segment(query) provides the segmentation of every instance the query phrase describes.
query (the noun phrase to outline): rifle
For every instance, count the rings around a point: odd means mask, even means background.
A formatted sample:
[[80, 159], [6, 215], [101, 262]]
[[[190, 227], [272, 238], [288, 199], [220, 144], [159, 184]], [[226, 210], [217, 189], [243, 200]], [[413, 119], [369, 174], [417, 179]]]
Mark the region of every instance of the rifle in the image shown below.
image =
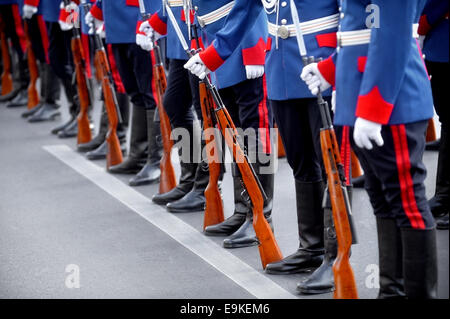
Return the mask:
[[434, 120], [432, 119], [430, 119], [428, 123], [427, 131], [426, 136], [426, 142], [433, 142], [437, 140], [435, 125]]
[[[73, 59], [75, 67], [75, 72], [80, 106], [80, 110], [77, 118], [78, 124], [77, 144], [82, 144], [91, 141], [92, 136], [88, 114], [89, 107], [91, 104], [91, 97], [86, 70], [86, 66], [80, 31], [75, 25], [75, 21], [74, 20], [73, 33], [71, 41], [71, 48], [73, 55]], [[64, 5], [67, 6], [70, 4], [70, 0], [64, 0]]]
[[[160, 48], [156, 41], [154, 41], [153, 53], [155, 60], [153, 68], [153, 74], [156, 85], [157, 105], [160, 120], [160, 124], [163, 146], [163, 154], [160, 163], [161, 177], [160, 175], [159, 193], [162, 194], [166, 193], [176, 187], [177, 183], [175, 172], [171, 160], [171, 154], [173, 145], [173, 141], [171, 139], [171, 126], [169, 118], [163, 106], [163, 96], [167, 86], [167, 79], [162, 61]], [[144, 1], [139, 0], [139, 6], [143, 21], [149, 20], [150, 16], [146, 11]]]
[[[357, 299], [358, 295], [353, 271], [349, 261], [350, 257], [351, 246], [356, 240], [352, 234], [356, 234], [353, 230], [351, 216], [351, 208], [346, 185], [346, 179], [335, 132], [333, 127], [328, 104], [323, 98], [320, 90], [317, 99], [322, 121], [322, 128], [320, 134], [321, 147], [324, 165], [326, 171], [328, 184], [327, 188], [330, 198], [338, 245], [338, 250], [337, 257], [333, 265], [333, 270], [336, 288], [334, 294], [334, 299]], [[313, 56], [308, 58], [297, 10], [294, 1], [290, 0], [291, 12], [296, 31], [296, 35], [299, 49], [303, 64], [305, 66], [316, 61]]]
[[3, 71], [1, 75], [1, 95], [6, 95], [13, 90], [13, 81], [11, 71], [11, 60], [8, 42], [6, 36], [5, 28], [6, 28], [4, 21], [0, 19], [0, 28], [1, 46], [3, 65]]
[[[224, 221], [224, 210], [222, 198], [218, 184], [221, 171], [221, 163], [218, 155], [218, 146], [216, 141], [216, 137], [214, 133], [215, 123], [215, 119], [211, 112], [214, 108], [214, 102], [211, 95], [208, 91], [205, 81], [201, 81], [199, 85], [199, 94], [201, 106], [203, 123], [203, 129], [207, 134], [204, 133], [205, 142], [207, 147], [206, 152], [208, 158], [209, 174], [209, 181], [207, 187], [204, 192], [206, 200], [203, 228], [206, 229], [207, 226], [219, 224]], [[197, 30], [197, 26], [194, 24], [192, 25], [188, 25], [189, 31], [192, 26], [192, 32], [188, 33], [196, 40], [197, 48], [200, 49], [200, 44]], [[211, 146], [213, 147], [209, 150], [207, 149]]]
[[[267, 264], [279, 261], [283, 258], [270, 226], [265, 218], [263, 213], [264, 201], [266, 196], [261, 184], [248, 158], [242, 149], [239, 143], [239, 134], [216, 88], [207, 76], [203, 81], [207, 89], [207, 93], [211, 96], [207, 99], [215, 103], [209, 104], [211, 113], [214, 114], [218, 126], [237, 165], [241, 174], [241, 182], [245, 191], [247, 199], [252, 208], [253, 214], [253, 226], [257, 237], [259, 241], [259, 251], [263, 269]], [[184, 49], [189, 57], [192, 57], [195, 52], [191, 51], [179, 27], [175, 17], [169, 5], [165, 2], [165, 8], [169, 18]]]
[[28, 110], [32, 109], [39, 104], [39, 95], [36, 86], [37, 80], [39, 77], [39, 72], [35, 55], [32, 48], [31, 41], [29, 34], [28, 27], [28, 22], [24, 19], [24, 28], [25, 34], [27, 38], [27, 54], [28, 66], [30, 74], [30, 82], [28, 88]]
[[199, 91], [202, 113], [204, 131], [210, 133], [205, 135], [206, 145], [213, 145], [212, 150], [207, 152], [209, 171], [209, 182], [204, 192], [206, 200], [206, 203], [204, 215], [204, 230], [207, 226], [219, 224], [224, 221], [224, 208], [218, 184], [221, 168], [220, 160], [217, 153], [218, 151], [217, 145], [214, 134], [214, 125], [213, 116], [211, 112], [214, 108], [214, 102], [208, 90], [205, 82], [201, 82], [199, 85]]
[[[122, 120], [115, 92], [113, 79], [103, 42], [99, 35], [95, 33], [94, 35], [95, 49], [95, 61], [96, 71], [101, 80], [102, 90], [109, 123], [109, 126], [106, 138], [107, 146], [107, 160], [106, 162], [108, 170], [112, 166], [117, 165], [123, 162], [123, 156], [119, 139], [117, 135], [117, 125], [122, 122]], [[85, 13], [90, 11], [90, 4], [85, 2], [87, 0], [82, 0], [82, 5], [86, 7]]]

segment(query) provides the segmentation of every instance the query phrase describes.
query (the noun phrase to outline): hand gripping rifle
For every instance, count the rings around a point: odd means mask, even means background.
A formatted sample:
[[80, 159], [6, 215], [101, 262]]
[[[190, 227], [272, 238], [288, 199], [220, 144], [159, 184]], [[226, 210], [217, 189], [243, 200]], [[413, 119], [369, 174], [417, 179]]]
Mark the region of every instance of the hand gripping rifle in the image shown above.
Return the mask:
[[[75, 73], [80, 106], [79, 114], [77, 118], [78, 126], [77, 143], [82, 144], [91, 141], [92, 137], [89, 118], [88, 115], [89, 106], [91, 105], [91, 94], [86, 70], [85, 55], [82, 44], [80, 31], [76, 26], [76, 21], [73, 21], [74, 25], [72, 29], [73, 35], [71, 41], [71, 47], [75, 69]], [[63, 0], [65, 8], [71, 4], [71, 0]], [[75, 20], [75, 16], [71, 17], [72, 15], [68, 18]]]
[[[199, 94], [201, 106], [203, 122], [203, 128], [206, 147], [206, 155], [208, 159], [209, 173], [209, 181], [207, 187], [204, 192], [206, 200], [203, 228], [204, 229], [209, 226], [218, 224], [224, 221], [224, 210], [222, 198], [218, 184], [221, 172], [221, 160], [219, 157], [219, 145], [216, 140], [217, 137], [215, 133], [216, 120], [212, 113], [215, 107], [213, 98], [209, 92], [205, 81], [201, 81], [199, 84]], [[197, 48], [200, 49], [200, 43], [196, 24], [188, 25], [188, 28], [192, 29], [192, 35], [196, 42]]]
[[39, 95], [36, 87], [37, 81], [39, 77], [39, 72], [36, 58], [32, 48], [31, 41], [28, 28], [28, 21], [24, 19], [24, 28], [25, 34], [27, 41], [27, 59], [30, 76], [30, 82], [28, 88], [28, 110], [32, 109], [39, 104]]
[[[166, 193], [176, 187], [177, 183], [175, 172], [172, 164], [171, 157], [173, 142], [171, 139], [171, 126], [169, 118], [163, 106], [163, 96], [167, 87], [167, 83], [166, 76], [161, 56], [161, 48], [153, 38], [154, 45], [153, 50], [154, 61], [153, 70], [153, 75], [156, 86], [157, 98], [157, 107], [159, 115], [161, 133], [163, 145], [163, 154], [160, 163], [161, 177], [160, 175], [159, 193], [162, 194]], [[143, 21], [149, 20], [150, 16], [146, 11], [144, 2], [143, 0], [139, 0], [139, 5], [140, 11]]]
[[[334, 293], [334, 299], [357, 299], [358, 295], [353, 271], [349, 261], [351, 246], [353, 242], [353, 230], [351, 216], [351, 208], [346, 186], [346, 180], [344, 172], [344, 167], [341, 160], [335, 132], [333, 127], [328, 104], [323, 98], [319, 91], [318, 98], [318, 104], [320, 111], [323, 126], [320, 133], [320, 137], [323, 160], [328, 180], [328, 191], [331, 203], [338, 244], [338, 250], [337, 257], [334, 263], [333, 268], [336, 289]], [[290, 0], [291, 12], [297, 35], [297, 40], [302, 61], [305, 66], [316, 61], [312, 57], [308, 58], [298, 15], [294, 0]]]
[[3, 71], [1, 75], [1, 96], [6, 95], [10, 93], [13, 89], [13, 82], [11, 70], [11, 60], [8, 42], [6, 35], [6, 30], [5, 32], [6, 27], [5, 22], [0, 18], [0, 34], [2, 57], [3, 67]]
[[[106, 138], [107, 146], [107, 160], [106, 162], [108, 170], [112, 166], [117, 165], [123, 162], [123, 157], [119, 139], [117, 135], [117, 125], [122, 122], [122, 120], [116, 96], [113, 79], [103, 42], [99, 34], [94, 31], [95, 53], [95, 59], [96, 71], [101, 80], [102, 90], [109, 123], [109, 126]], [[86, 8], [85, 12], [89, 12], [91, 5], [84, 0], [82, 0], [82, 5]]]
[[[248, 158], [240, 146], [238, 132], [218, 92], [217, 88], [213, 85], [208, 77], [204, 78], [203, 83], [207, 90], [208, 101], [213, 103], [208, 103], [209, 110], [214, 116], [220, 130], [241, 173], [241, 182], [245, 190], [244, 194], [252, 208], [253, 214], [253, 226], [257, 237], [259, 241], [259, 248], [260, 256], [263, 268], [265, 268], [267, 264], [279, 261], [283, 258], [270, 226], [264, 216], [263, 211], [264, 202], [266, 195], [258, 178]], [[166, 3], [165, 8], [181, 43], [188, 56], [192, 57], [194, 53], [189, 48], [170, 7]]]

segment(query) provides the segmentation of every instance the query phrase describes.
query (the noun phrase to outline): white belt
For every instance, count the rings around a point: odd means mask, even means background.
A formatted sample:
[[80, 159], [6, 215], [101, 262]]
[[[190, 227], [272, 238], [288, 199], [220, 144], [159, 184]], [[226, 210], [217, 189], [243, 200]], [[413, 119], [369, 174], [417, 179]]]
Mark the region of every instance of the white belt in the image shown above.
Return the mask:
[[[337, 37], [338, 47], [353, 46], [358, 45], [369, 44], [371, 39], [371, 29], [362, 29], [364, 30], [337, 32]], [[413, 24], [412, 29], [412, 35], [415, 39], [417, 36], [417, 24]]]
[[170, 7], [178, 7], [183, 6], [183, 0], [168, 0], [168, 3]]
[[[303, 34], [310, 34], [315, 33], [329, 29], [338, 27], [339, 21], [339, 14], [335, 14], [333, 15], [300, 23], [300, 27]], [[289, 37], [295, 37], [296, 33], [295, 24], [276, 26], [278, 25], [268, 22], [268, 32], [273, 36], [277, 36], [277, 35], [283, 39], [287, 39]]]
[[197, 16], [197, 20], [199, 23], [201, 27], [206, 27], [205, 26], [213, 23], [227, 16], [233, 8], [235, 1], [232, 1], [227, 4], [209, 13], [202, 16]]

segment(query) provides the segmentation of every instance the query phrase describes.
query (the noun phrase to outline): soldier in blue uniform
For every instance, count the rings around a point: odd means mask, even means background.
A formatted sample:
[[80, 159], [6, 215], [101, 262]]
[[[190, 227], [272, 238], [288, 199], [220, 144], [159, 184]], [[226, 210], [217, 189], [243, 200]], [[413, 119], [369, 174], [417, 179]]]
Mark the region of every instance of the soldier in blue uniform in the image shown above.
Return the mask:
[[385, 0], [347, 1], [341, 0], [341, 17], [338, 35], [339, 51], [328, 59], [318, 64], [313, 64], [305, 68], [302, 75], [313, 93], [332, 85], [336, 85], [337, 101], [335, 119], [336, 125], [348, 125], [354, 128], [352, 141], [366, 176], [365, 187], [368, 193], [376, 216], [379, 248], [380, 284], [379, 298], [436, 298], [437, 276], [435, 223], [426, 199], [424, 181], [427, 173], [422, 160], [425, 143], [425, 134], [428, 121], [433, 115], [433, 104], [430, 84], [417, 41], [412, 36], [413, 23], [418, 20], [425, 1], [397, 1]]
[[[186, 66], [202, 78], [209, 72], [217, 70], [229, 58], [244, 36], [250, 30], [263, 10], [267, 12], [269, 37], [267, 46], [266, 69], [268, 96], [286, 151], [288, 162], [293, 170], [295, 181], [299, 243], [299, 250], [279, 262], [267, 265], [266, 272], [272, 274], [285, 274], [301, 272], [319, 267], [298, 289], [303, 293], [321, 293], [331, 291], [334, 286], [332, 264], [336, 254], [336, 241], [330, 208], [324, 209], [322, 205], [326, 178], [324, 174], [319, 135], [321, 122], [316, 100], [300, 78], [301, 64], [290, 7], [290, 1], [279, 1], [259, 0], [250, 1], [236, 0], [224, 27], [216, 35], [214, 42], [204, 51], [192, 58]], [[328, 57], [336, 48], [336, 34], [338, 23], [338, 5], [335, 0], [323, 1], [295, 0], [305, 32], [305, 40], [308, 53], [317, 57]], [[331, 93], [329, 89], [324, 94], [329, 102]]]
[[50, 64], [48, 52], [49, 44], [47, 25], [42, 16], [42, 3], [32, 3], [38, 6], [25, 5], [23, 0], [21, 0], [20, 4], [23, 14], [24, 21], [28, 26], [28, 32], [33, 52], [38, 63], [40, 82], [40, 102], [37, 106], [30, 110], [25, 111], [22, 115], [25, 118], [30, 117], [42, 109], [47, 113], [52, 112], [60, 107], [56, 102], [60, 96], [61, 87], [59, 78], [55, 74]]
[[[163, 104], [169, 118], [173, 131], [182, 130], [188, 134], [190, 147], [189, 151], [183, 151], [183, 147], [179, 148], [181, 174], [178, 185], [170, 192], [154, 195], [152, 199], [155, 203], [166, 206], [167, 210], [173, 213], [203, 211], [206, 202], [204, 191], [209, 181], [209, 171], [208, 164], [202, 160], [200, 147], [201, 143], [201, 131], [195, 120], [202, 118], [199, 96], [198, 80], [187, 72], [183, 67], [187, 59], [187, 55], [182, 46], [172, 24], [168, 19], [163, 8], [153, 12], [149, 20], [143, 23], [142, 28], [148, 26], [150, 37], [153, 33], [157, 38], [166, 35], [168, 66], [169, 70], [167, 87], [164, 97]], [[168, 3], [187, 42], [188, 42], [188, 30], [184, 13], [182, 0], [170, 0]], [[175, 142], [183, 142], [182, 138]]]
[[[41, 9], [43, 19], [46, 23], [48, 34], [48, 59], [53, 71], [60, 80], [63, 86], [69, 105], [70, 120], [52, 129], [52, 133], [57, 135], [61, 138], [72, 137], [76, 136], [77, 130], [77, 123], [76, 118], [79, 108], [79, 104], [76, 86], [72, 80], [74, 70], [72, 54], [70, 44], [72, 33], [71, 31], [63, 31], [58, 21], [59, 20], [61, 0], [25, 0], [23, 10], [25, 18], [30, 18]], [[57, 104], [46, 103], [34, 114], [27, 119], [31, 123], [51, 120], [60, 115]]]
[[[271, 222], [273, 196], [274, 174], [275, 169], [272, 146], [270, 136], [270, 130], [273, 126], [273, 117], [271, 109], [267, 106], [264, 71], [266, 40], [268, 36], [266, 29], [267, 23], [266, 16], [262, 10], [252, 30], [243, 39], [238, 47], [222, 67], [211, 74], [212, 81], [216, 86], [236, 126], [244, 131], [251, 129], [255, 133], [252, 139], [248, 139], [244, 146], [265, 191], [267, 199], [264, 205], [264, 213], [269, 222]], [[250, 246], [258, 244], [252, 224], [252, 213], [242, 195], [243, 191], [238, 166], [233, 161], [232, 168], [235, 207], [233, 215], [218, 225], [210, 226], [205, 229], [205, 234], [209, 236], [230, 236], [223, 241], [224, 248], [237, 248]], [[215, 34], [223, 28], [227, 17], [233, 6], [234, 1], [223, 0], [211, 2], [207, 1], [193, 1], [192, 4], [195, 9], [195, 16], [202, 29], [202, 39], [205, 45], [211, 44], [215, 38]]]
[[450, 204], [450, 170], [447, 163], [450, 163], [450, 150], [448, 132], [450, 124], [450, 109], [448, 105], [448, 97], [446, 84], [449, 72], [449, 1], [429, 0], [421, 16], [418, 30], [419, 36], [424, 37], [423, 46], [423, 51], [428, 72], [431, 78], [431, 83], [435, 109], [441, 123], [441, 132], [435, 194], [429, 202], [431, 210], [437, 221], [437, 228], [448, 229], [448, 220]]
[[5, 37], [10, 40], [12, 44], [12, 47], [18, 58], [18, 66], [19, 83], [18, 87], [14, 87], [13, 91], [2, 97], [2, 101], [7, 101], [7, 107], [15, 107], [26, 106], [28, 102], [28, 96], [27, 89], [29, 80], [29, 76], [26, 55], [26, 39], [23, 28], [18, 0], [0, 0], [0, 18], [4, 26]]
[[[124, 162], [109, 169], [110, 174], [138, 174], [130, 180], [130, 184], [153, 183], [159, 181], [160, 173], [161, 146], [158, 140], [160, 133], [160, 127], [157, 121], [156, 105], [152, 83], [153, 77], [152, 60], [150, 54], [139, 47], [135, 42], [135, 36], [136, 24], [140, 17], [138, 6], [138, 1], [124, 0], [98, 0], [91, 10], [93, 17], [99, 19], [103, 18], [107, 44], [111, 46], [112, 53], [123, 84], [133, 106], [131, 114], [131, 123], [130, 146], [128, 155]], [[155, 2], [148, 2], [149, 9], [151, 4], [155, 7]]]

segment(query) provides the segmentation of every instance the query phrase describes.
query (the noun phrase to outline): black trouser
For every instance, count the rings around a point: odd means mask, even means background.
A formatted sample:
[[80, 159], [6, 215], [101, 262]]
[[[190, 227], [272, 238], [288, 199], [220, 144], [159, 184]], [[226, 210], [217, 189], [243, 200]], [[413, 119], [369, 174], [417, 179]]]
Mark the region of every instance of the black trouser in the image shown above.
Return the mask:
[[[270, 154], [272, 152], [271, 148], [270, 129], [273, 128], [273, 114], [271, 108], [267, 105], [267, 101], [265, 96], [264, 79], [262, 76], [261, 78], [250, 80], [246, 80], [230, 87], [219, 90], [220, 95], [236, 127], [245, 130], [252, 128], [256, 134], [257, 140], [257, 148], [253, 150], [260, 153]], [[248, 148], [248, 141], [242, 141], [246, 144], [245, 147]]]
[[[19, 65], [18, 64], [19, 74], [19, 79], [21, 88], [25, 88], [28, 86], [29, 78], [26, 57], [23, 45], [25, 44], [25, 36], [23, 33], [22, 21], [21, 21], [18, 10], [17, 5], [0, 5], [0, 14], [4, 24], [5, 28], [5, 34], [6, 38], [10, 39], [14, 50], [17, 54]], [[19, 39], [19, 30], [15, 27], [20, 23], [20, 32], [22, 33]], [[15, 9], [12, 7], [15, 6]]]
[[[186, 128], [192, 126], [195, 119], [194, 112], [195, 111], [198, 119], [202, 119], [201, 109], [199, 95], [199, 79], [184, 68], [185, 60], [170, 59], [169, 62], [169, 73], [167, 87], [164, 97], [164, 107], [170, 119], [172, 127], [176, 128], [181, 127]], [[194, 105], [194, 110], [192, 108]]]
[[395, 219], [399, 228], [429, 229], [434, 227], [434, 221], [426, 198], [424, 181], [426, 177], [426, 169], [422, 161], [425, 144], [425, 134], [428, 120], [415, 123], [401, 125], [383, 126], [382, 133], [384, 144], [381, 148], [375, 145], [372, 150], [357, 148], [352, 139], [352, 146], [356, 153], [364, 170], [365, 176], [365, 187], [367, 191], [376, 216], [385, 219]]
[[31, 19], [26, 19], [25, 21], [28, 25], [28, 31], [31, 43], [32, 48], [36, 59], [41, 63], [47, 63], [47, 58], [46, 56], [48, 48], [44, 48], [44, 39], [48, 39], [48, 35], [47, 30], [48, 28], [41, 15], [34, 14]]
[[48, 52], [50, 63], [55, 74], [63, 81], [67, 81], [69, 79], [71, 82], [74, 73], [74, 69], [73, 58], [71, 48], [72, 31], [62, 31], [58, 23], [56, 22], [50, 22], [46, 25], [48, 26], [49, 46], [49, 50]]
[[[310, 99], [300, 99], [281, 101], [270, 100], [270, 101], [285, 149], [288, 163], [293, 170], [294, 178], [300, 182], [316, 182], [326, 180], [323, 165], [320, 141], [320, 130], [322, 126], [319, 109], [316, 98]], [[327, 102], [330, 104], [330, 98], [326, 97]]]
[[435, 109], [440, 121], [442, 126], [442, 130], [448, 131], [448, 127], [450, 124], [450, 110], [448, 88], [449, 67], [450, 63], [445, 63], [426, 61], [426, 65], [430, 76]]
[[151, 110], [156, 109], [156, 104], [152, 85], [153, 79], [153, 70], [152, 61], [150, 53], [142, 49], [137, 45], [133, 43], [127, 43], [119, 44], [113, 43], [112, 48], [113, 53], [117, 66], [117, 68], [124, 86], [125, 90], [131, 101], [136, 106]]

